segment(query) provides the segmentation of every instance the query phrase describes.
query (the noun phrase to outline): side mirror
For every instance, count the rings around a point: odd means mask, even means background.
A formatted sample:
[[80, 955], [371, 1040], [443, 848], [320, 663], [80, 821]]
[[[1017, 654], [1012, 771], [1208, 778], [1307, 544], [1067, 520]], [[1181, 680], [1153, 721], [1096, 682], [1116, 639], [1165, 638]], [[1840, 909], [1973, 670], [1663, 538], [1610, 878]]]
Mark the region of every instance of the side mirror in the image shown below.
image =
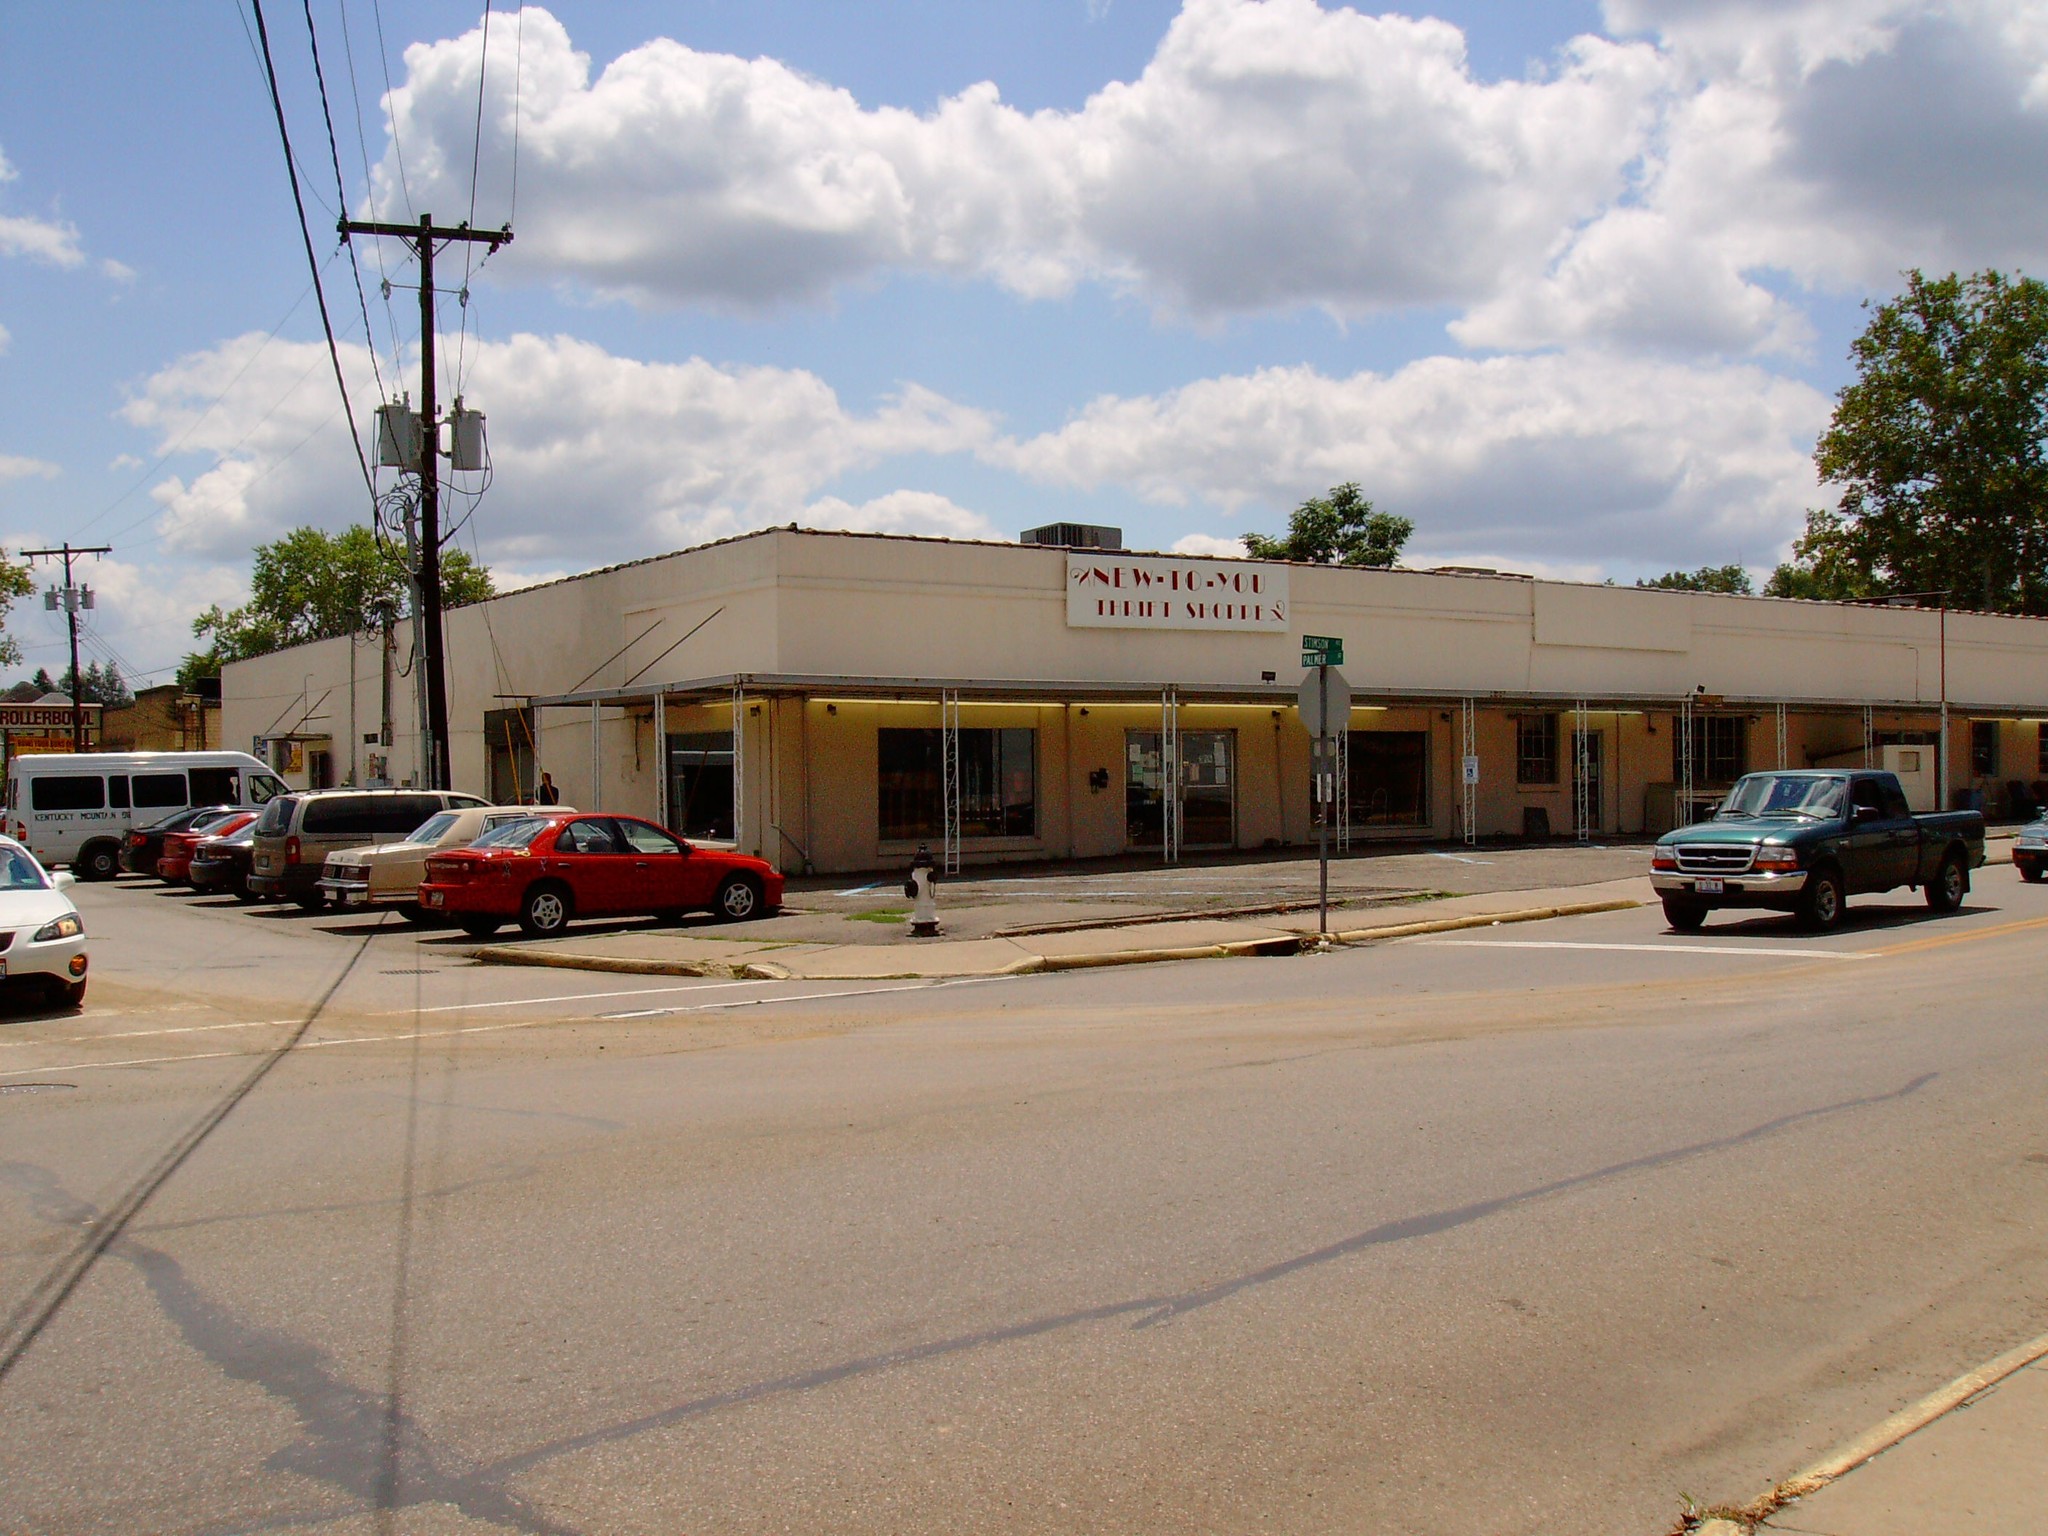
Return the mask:
[[52, 874], [53, 887], [59, 891], [70, 889], [76, 884], [76, 877], [68, 870], [60, 870]]
[[1858, 804], [1853, 809], [1853, 820], [1860, 823], [1880, 820], [1882, 813], [1880, 808], [1865, 804]]

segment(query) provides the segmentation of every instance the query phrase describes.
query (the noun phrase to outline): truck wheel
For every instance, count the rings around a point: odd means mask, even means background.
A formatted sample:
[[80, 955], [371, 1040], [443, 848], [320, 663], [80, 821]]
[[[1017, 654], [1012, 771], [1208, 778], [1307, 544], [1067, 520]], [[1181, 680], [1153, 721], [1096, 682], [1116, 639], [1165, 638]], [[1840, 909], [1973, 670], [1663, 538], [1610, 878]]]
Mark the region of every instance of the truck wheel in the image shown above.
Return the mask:
[[1831, 930], [1841, 923], [1846, 903], [1840, 874], [1832, 868], [1825, 867], [1811, 873], [1803, 895], [1800, 914], [1806, 926], [1819, 931]]
[[87, 845], [81, 852], [75, 866], [77, 877], [85, 881], [103, 881], [115, 879], [119, 871], [118, 845], [101, 842]]
[[1683, 933], [1698, 932], [1703, 926], [1708, 910], [1703, 904], [1668, 898], [1664, 898], [1662, 905], [1667, 922], [1673, 930]]
[[1925, 902], [1932, 911], [1940, 913], [1953, 912], [1959, 908], [1969, 889], [1968, 873], [1961, 858], [1952, 852], [1945, 856], [1933, 879], [1924, 889]]

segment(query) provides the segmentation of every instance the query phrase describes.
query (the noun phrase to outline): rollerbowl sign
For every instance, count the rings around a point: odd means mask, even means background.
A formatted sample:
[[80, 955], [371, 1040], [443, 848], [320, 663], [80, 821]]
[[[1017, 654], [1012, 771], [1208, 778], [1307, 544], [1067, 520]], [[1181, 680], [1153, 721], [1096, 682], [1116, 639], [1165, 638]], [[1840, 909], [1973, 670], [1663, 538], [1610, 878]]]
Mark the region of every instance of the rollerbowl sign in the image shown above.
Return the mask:
[[1070, 553], [1067, 559], [1067, 621], [1069, 626], [1227, 631], [1285, 631], [1289, 628], [1288, 573], [1283, 566]]

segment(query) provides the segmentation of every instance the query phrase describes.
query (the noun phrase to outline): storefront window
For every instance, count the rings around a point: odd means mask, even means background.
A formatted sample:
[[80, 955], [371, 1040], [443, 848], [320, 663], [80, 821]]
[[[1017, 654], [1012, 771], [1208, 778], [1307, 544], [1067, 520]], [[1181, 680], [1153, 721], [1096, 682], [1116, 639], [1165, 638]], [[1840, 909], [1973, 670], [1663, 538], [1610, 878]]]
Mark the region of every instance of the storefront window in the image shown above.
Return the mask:
[[[965, 728], [958, 730], [960, 833], [967, 838], [1036, 836], [1036, 731], [1028, 728]], [[943, 734], [939, 729], [885, 728], [878, 730], [878, 829], [882, 840], [927, 840], [944, 836], [944, 789]]]
[[1971, 722], [1972, 773], [1980, 777], [1996, 777], [1999, 771], [1998, 746], [1998, 722], [1981, 720]]
[[[1741, 716], [1695, 716], [1692, 720], [1692, 779], [1699, 785], [1730, 785], [1746, 771], [1748, 718]], [[1673, 734], [1673, 778], [1683, 778], [1683, 727], [1675, 716]]]
[[1428, 738], [1425, 732], [1377, 731], [1353, 731], [1348, 740], [1349, 816], [1354, 827], [1422, 827], [1428, 824]]

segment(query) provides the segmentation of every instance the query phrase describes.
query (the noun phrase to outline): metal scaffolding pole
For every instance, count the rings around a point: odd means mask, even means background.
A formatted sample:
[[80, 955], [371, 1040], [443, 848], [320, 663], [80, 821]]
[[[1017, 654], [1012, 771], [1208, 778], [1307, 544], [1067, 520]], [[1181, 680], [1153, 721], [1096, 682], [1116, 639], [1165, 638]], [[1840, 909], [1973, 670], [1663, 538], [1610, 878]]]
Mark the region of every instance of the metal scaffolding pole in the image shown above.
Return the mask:
[[1161, 774], [1162, 852], [1163, 862], [1174, 863], [1180, 858], [1183, 827], [1182, 818], [1179, 711], [1177, 688], [1169, 686], [1162, 690]]
[[592, 811], [602, 810], [602, 771], [600, 703], [593, 699], [590, 711], [590, 740], [591, 760], [590, 764], [591, 806]]
[[666, 694], [657, 690], [652, 724], [656, 738], [655, 747], [656, 770], [658, 779], [658, 804], [660, 824], [665, 827], [671, 826], [671, 791], [667, 744], [666, 717]]
[[1591, 774], [1589, 737], [1590, 719], [1586, 700], [1580, 699], [1574, 703], [1572, 747], [1575, 839], [1582, 844], [1590, 841], [1591, 831], [1589, 810], [1597, 812], [1597, 807], [1591, 807]]
[[1677, 745], [1679, 756], [1679, 803], [1675, 810], [1674, 821], [1677, 826], [1690, 825], [1694, 818], [1693, 798], [1695, 785], [1694, 764], [1694, 742], [1695, 720], [1693, 697], [1689, 694], [1683, 699], [1678, 720], [1679, 733]]
[[1348, 852], [1351, 845], [1351, 804], [1349, 774], [1349, 731], [1348, 721], [1340, 723], [1333, 736], [1336, 782], [1336, 844], [1340, 852]]
[[1780, 701], [1775, 709], [1776, 749], [1776, 766], [1780, 769], [1788, 768], [1788, 718], [1786, 705]]
[[962, 781], [960, 749], [960, 704], [958, 690], [944, 690], [941, 697], [942, 733], [942, 791], [943, 809], [942, 872], [949, 875], [957, 874], [961, 868], [962, 848]]
[[733, 814], [733, 837], [736, 850], [744, 851], [746, 797], [747, 793], [745, 768], [746, 704], [743, 685], [735, 684], [732, 694]]
[[1478, 756], [1475, 701], [1469, 696], [1461, 700], [1461, 831], [1464, 844], [1474, 846], [1477, 840], [1477, 779], [1465, 765], [1476, 765]]
[[1862, 766], [1866, 769], [1873, 767], [1876, 750], [1874, 718], [1874, 708], [1866, 704], [1862, 710], [1863, 741], [1862, 746], [1863, 761]]

